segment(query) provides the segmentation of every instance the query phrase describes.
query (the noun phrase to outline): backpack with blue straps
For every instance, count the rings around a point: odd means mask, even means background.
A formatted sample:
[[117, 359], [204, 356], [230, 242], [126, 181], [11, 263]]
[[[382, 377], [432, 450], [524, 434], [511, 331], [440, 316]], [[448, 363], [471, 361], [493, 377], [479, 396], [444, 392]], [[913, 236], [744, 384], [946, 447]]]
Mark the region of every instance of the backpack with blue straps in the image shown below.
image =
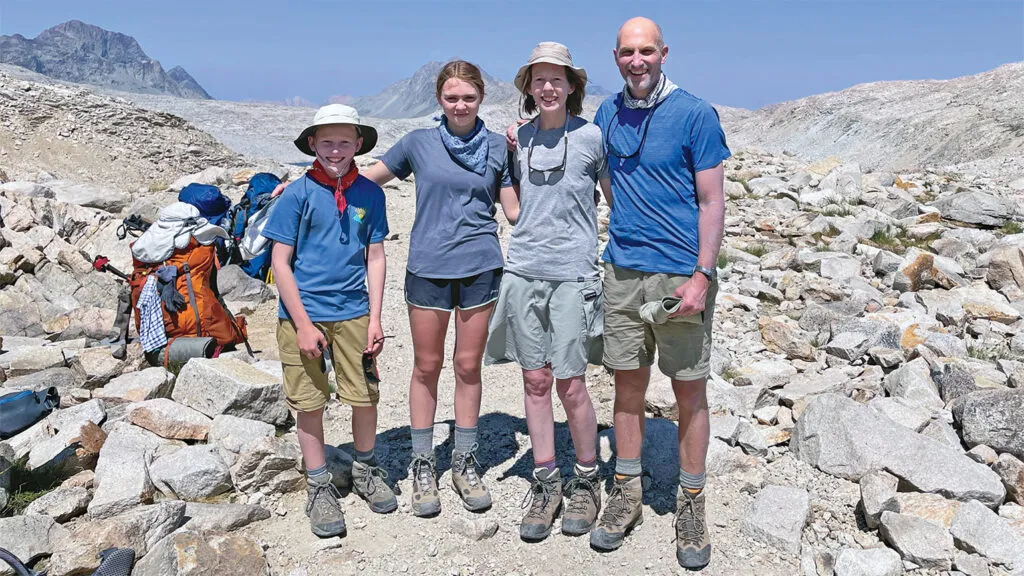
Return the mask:
[[266, 282], [270, 268], [270, 251], [268, 250], [250, 259], [246, 259], [243, 255], [239, 253], [237, 247], [246, 234], [246, 227], [251, 217], [271, 203], [271, 193], [282, 181], [272, 173], [256, 173], [250, 180], [249, 185], [243, 197], [232, 209], [229, 216], [231, 223], [230, 232], [234, 240], [235, 248], [230, 259], [230, 263], [238, 263], [240, 267], [248, 276]]

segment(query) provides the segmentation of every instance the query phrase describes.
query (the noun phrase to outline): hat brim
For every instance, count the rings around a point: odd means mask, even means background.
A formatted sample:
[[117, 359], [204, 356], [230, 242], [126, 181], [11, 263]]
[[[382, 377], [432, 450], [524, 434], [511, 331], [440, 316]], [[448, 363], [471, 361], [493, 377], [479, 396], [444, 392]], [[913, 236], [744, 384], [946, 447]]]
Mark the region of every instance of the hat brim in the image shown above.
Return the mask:
[[[365, 154], [369, 152], [376, 146], [378, 139], [378, 134], [375, 128], [367, 125], [348, 123], [338, 123], [336, 124], [342, 125], [346, 124], [358, 127], [360, 131], [360, 136], [363, 141], [362, 145], [355, 155], [357, 156]], [[316, 156], [315, 152], [309, 147], [308, 138], [314, 134], [317, 128], [324, 126], [331, 125], [336, 123], [327, 123], [323, 124], [315, 124], [305, 128], [294, 141], [295, 146], [302, 152], [309, 156]]]
[[564, 63], [564, 62], [552, 57], [541, 57], [521, 67], [514, 78], [514, 84], [521, 93], [528, 95], [525, 84], [527, 75], [532, 65], [539, 63], [547, 63], [565, 66], [573, 70], [581, 79], [585, 86], [587, 83], [587, 74], [585, 68], [571, 66]]

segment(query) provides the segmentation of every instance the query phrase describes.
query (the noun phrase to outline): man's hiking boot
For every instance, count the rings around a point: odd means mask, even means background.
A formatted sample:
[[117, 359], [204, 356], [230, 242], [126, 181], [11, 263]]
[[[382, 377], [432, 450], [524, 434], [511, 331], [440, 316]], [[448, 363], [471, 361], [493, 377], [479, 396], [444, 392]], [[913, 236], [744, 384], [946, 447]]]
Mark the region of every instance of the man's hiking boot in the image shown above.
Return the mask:
[[346, 531], [345, 519], [338, 500], [340, 496], [337, 490], [331, 482], [329, 474], [326, 483], [318, 483], [307, 481], [307, 493], [308, 499], [305, 512], [309, 518], [312, 532], [318, 537], [325, 538], [344, 535]]
[[696, 494], [679, 487], [676, 503], [675, 525], [677, 550], [676, 554], [678, 563], [684, 568], [692, 570], [698, 570], [706, 566], [710, 562], [711, 548], [705, 518], [705, 496], [703, 490]]
[[397, 507], [397, 500], [394, 493], [385, 481], [387, 477], [387, 472], [380, 468], [355, 461], [352, 466], [353, 486], [353, 491], [367, 502], [372, 512], [384, 514], [394, 511]]
[[593, 528], [599, 513], [601, 500], [599, 483], [596, 468], [585, 470], [576, 465], [575, 470], [575, 476], [567, 482], [563, 490], [570, 500], [563, 514], [561, 532], [571, 536], [578, 536], [588, 533]]
[[557, 516], [562, 507], [562, 486], [560, 473], [557, 469], [537, 468], [534, 472], [534, 479], [530, 489], [523, 501], [523, 508], [528, 507], [528, 511], [521, 522], [520, 527], [520, 535], [523, 540], [532, 541], [538, 541], [544, 539], [550, 534], [554, 520]]
[[412, 462], [410, 463], [409, 474], [412, 479], [413, 488], [411, 505], [414, 515], [420, 517], [434, 516], [440, 512], [441, 506], [437, 485], [435, 459], [433, 454], [426, 454], [414, 455]]
[[453, 488], [463, 501], [465, 509], [475, 512], [489, 509], [492, 503], [490, 493], [477, 472], [475, 454], [476, 444], [468, 452], [453, 452], [451, 470]]
[[622, 479], [616, 478], [603, 512], [597, 526], [590, 534], [590, 543], [593, 548], [603, 551], [609, 551], [617, 549], [621, 546], [624, 538], [630, 531], [642, 524], [643, 520], [642, 511], [642, 476], [635, 476]]

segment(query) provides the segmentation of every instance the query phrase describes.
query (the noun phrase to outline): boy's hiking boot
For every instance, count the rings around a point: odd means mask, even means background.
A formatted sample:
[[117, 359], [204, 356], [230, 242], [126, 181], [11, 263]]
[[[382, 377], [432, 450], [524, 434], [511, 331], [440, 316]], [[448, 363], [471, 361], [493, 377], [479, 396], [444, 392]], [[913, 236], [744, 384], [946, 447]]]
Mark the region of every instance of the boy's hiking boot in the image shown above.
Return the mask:
[[380, 468], [355, 461], [352, 466], [353, 484], [353, 491], [367, 502], [372, 512], [384, 514], [394, 511], [397, 507], [397, 500], [394, 493], [385, 481], [387, 477], [387, 472]]
[[523, 508], [530, 506], [520, 525], [520, 535], [523, 540], [532, 541], [538, 541], [544, 539], [550, 534], [554, 520], [557, 516], [562, 507], [562, 484], [559, 470], [549, 470], [545, 468], [534, 469], [534, 479], [530, 489], [523, 502]]
[[489, 509], [492, 503], [490, 493], [477, 472], [475, 454], [476, 444], [468, 452], [453, 452], [451, 470], [453, 488], [463, 501], [465, 509], [475, 512]]
[[596, 467], [590, 470], [583, 470], [578, 465], [575, 469], [575, 476], [567, 482], [563, 490], [568, 497], [569, 501], [562, 518], [562, 533], [572, 536], [579, 536], [587, 533], [594, 527], [600, 508], [601, 499]]
[[677, 550], [676, 554], [678, 563], [685, 569], [698, 570], [710, 563], [711, 547], [705, 519], [705, 496], [703, 490], [696, 494], [679, 487], [676, 503], [675, 525]]
[[616, 478], [603, 512], [597, 526], [590, 534], [590, 542], [592, 547], [602, 551], [609, 551], [617, 549], [621, 546], [624, 538], [630, 531], [642, 524], [643, 520], [642, 511], [642, 479], [640, 475], [634, 477]]
[[318, 537], [325, 538], [342, 535], [346, 532], [345, 519], [338, 500], [340, 496], [337, 490], [331, 482], [329, 474], [326, 483], [318, 483], [307, 481], [307, 493], [308, 499], [305, 512], [309, 518], [312, 532]]
[[413, 487], [411, 504], [414, 516], [425, 517], [433, 516], [439, 513], [441, 509], [441, 504], [437, 487], [435, 458], [433, 454], [420, 454], [414, 456], [409, 469], [409, 474], [412, 480]]

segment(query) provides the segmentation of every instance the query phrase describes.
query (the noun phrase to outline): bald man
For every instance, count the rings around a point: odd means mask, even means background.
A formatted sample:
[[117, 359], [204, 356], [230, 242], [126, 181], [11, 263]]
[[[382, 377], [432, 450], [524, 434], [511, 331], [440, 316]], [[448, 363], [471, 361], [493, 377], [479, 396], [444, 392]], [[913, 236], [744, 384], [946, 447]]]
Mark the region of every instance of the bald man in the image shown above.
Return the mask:
[[[605, 344], [604, 364], [615, 371], [614, 420], [617, 456], [614, 486], [597, 527], [591, 532], [591, 545], [600, 550], [616, 550], [630, 530], [642, 522], [641, 452], [644, 432], [644, 398], [655, 357], [660, 371], [670, 378], [679, 409], [680, 474], [676, 516], [677, 558], [683, 568], [698, 569], [709, 563], [711, 549], [705, 519], [705, 460], [710, 438], [706, 383], [710, 370], [713, 310], [717, 291], [716, 262], [724, 230], [723, 162], [730, 154], [717, 113], [710, 104], [677, 87], [661, 71], [669, 52], [659, 26], [647, 18], [632, 18], [620, 28], [613, 56], [626, 83], [621, 92], [609, 97], [598, 110], [594, 121], [602, 129], [608, 160], [614, 200], [609, 229], [609, 242], [604, 256]], [[660, 305], [671, 314], [651, 314]]]

